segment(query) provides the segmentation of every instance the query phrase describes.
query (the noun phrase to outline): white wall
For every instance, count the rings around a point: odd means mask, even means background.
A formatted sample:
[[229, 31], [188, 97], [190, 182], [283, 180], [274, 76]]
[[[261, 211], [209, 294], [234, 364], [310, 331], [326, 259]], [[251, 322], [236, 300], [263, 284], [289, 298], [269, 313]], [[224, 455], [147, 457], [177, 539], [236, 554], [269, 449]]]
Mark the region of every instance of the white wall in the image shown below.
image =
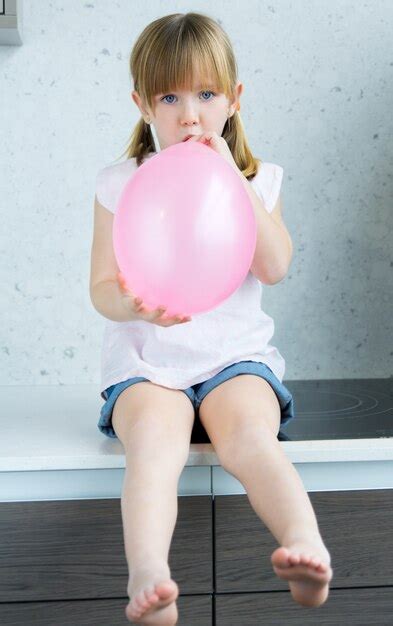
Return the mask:
[[0, 46], [0, 94], [1, 324], [1, 384], [42, 384], [99, 383], [101, 338], [105, 321], [93, 308], [88, 295], [95, 177], [99, 169], [118, 159], [140, 114], [130, 97], [129, 54], [137, 36], [151, 20], [173, 12], [201, 11], [220, 21], [233, 42], [244, 87], [241, 113], [251, 146], [257, 157], [284, 167], [283, 215], [294, 242], [294, 255], [289, 274], [280, 284], [264, 288], [263, 309], [274, 318], [276, 331], [272, 340], [286, 360], [286, 379], [391, 377], [393, 353], [392, 328], [393, 261], [392, 250], [392, 47], [393, 3], [389, 0], [360, 3], [355, 0], [251, 0], [244, 2], [148, 2], [117, 0], [35, 2], [24, 0], [23, 46]]

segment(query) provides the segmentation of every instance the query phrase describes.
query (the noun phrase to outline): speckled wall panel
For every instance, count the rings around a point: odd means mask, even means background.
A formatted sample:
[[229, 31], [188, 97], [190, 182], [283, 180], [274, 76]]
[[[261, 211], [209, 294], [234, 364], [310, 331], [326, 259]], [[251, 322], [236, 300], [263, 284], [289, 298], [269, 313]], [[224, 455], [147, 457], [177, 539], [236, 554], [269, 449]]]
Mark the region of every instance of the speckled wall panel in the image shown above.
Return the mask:
[[270, 0], [199, 2], [60, 1], [42, 2], [24, 1], [23, 46], [0, 46], [0, 120], [1, 288], [1, 384], [99, 383], [101, 339], [105, 320], [94, 309], [88, 297], [95, 179], [98, 170], [120, 158], [140, 114], [132, 100], [127, 57], [136, 38], [150, 21], [171, 12], [202, 11], [219, 20], [232, 39], [244, 88], [241, 113], [250, 146], [257, 157], [283, 166], [283, 216], [293, 240], [294, 254], [288, 275], [279, 284], [264, 287], [262, 308], [275, 319], [275, 334], [272, 340], [286, 360], [285, 379], [375, 377], [391, 376], [393, 359], [392, 322], [393, 267], [392, 240], [393, 143], [392, 138], [392, 49], [393, 3], [389, 0], [362, 3], [355, 0], [302, 1]]

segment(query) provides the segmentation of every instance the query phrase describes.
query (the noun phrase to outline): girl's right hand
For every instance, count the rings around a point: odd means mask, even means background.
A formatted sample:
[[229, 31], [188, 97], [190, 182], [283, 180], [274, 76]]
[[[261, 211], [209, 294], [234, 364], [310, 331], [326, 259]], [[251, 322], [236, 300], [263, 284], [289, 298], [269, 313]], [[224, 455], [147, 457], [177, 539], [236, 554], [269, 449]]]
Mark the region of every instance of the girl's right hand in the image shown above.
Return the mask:
[[154, 310], [148, 310], [146, 306], [143, 304], [142, 299], [135, 296], [126, 285], [125, 280], [121, 272], [118, 272], [117, 279], [121, 292], [123, 305], [130, 314], [130, 320], [144, 320], [164, 327], [186, 322], [191, 321], [191, 317], [179, 315], [171, 317], [167, 316], [163, 318], [166, 307], [160, 307]]

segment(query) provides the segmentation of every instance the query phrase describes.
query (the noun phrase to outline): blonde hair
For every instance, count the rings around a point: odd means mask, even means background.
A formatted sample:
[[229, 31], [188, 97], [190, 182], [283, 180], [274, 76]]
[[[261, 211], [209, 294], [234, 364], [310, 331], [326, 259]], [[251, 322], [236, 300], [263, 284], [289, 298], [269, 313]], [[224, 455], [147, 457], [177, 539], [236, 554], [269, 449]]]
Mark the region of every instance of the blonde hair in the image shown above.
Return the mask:
[[[211, 18], [199, 13], [190, 12], [185, 14], [177, 13], [164, 16], [150, 23], [139, 36], [130, 54], [130, 71], [134, 84], [134, 89], [139, 95], [143, 103], [147, 103], [150, 109], [155, 112], [154, 94], [192, 88], [194, 68], [200, 73], [202, 88], [207, 88], [210, 77], [220, 92], [225, 94], [230, 101], [234, 101], [237, 78], [237, 65], [231, 43], [227, 35], [220, 25]], [[260, 160], [253, 157], [246, 138], [239, 111], [238, 109], [226, 122], [222, 134], [230, 149], [235, 162], [246, 178], [250, 179], [257, 173]], [[135, 127], [125, 153], [128, 159], [135, 157], [138, 167], [150, 151], [156, 151], [154, 139], [150, 126], [142, 116]]]

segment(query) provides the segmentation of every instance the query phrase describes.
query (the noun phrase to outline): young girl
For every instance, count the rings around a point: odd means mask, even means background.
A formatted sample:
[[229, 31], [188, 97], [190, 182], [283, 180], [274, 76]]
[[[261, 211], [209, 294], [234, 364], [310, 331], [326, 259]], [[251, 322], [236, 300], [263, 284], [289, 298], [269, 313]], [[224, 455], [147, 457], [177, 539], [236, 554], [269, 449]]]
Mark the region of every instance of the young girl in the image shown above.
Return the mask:
[[[176, 624], [178, 587], [170, 575], [168, 556], [177, 515], [177, 484], [189, 454], [190, 437], [195, 417], [201, 420], [222, 466], [243, 484], [253, 508], [280, 544], [270, 557], [276, 575], [288, 581], [293, 599], [303, 606], [319, 606], [326, 601], [332, 576], [329, 553], [323, 542], [309, 497], [297, 472], [284, 453], [277, 438], [280, 426], [293, 418], [293, 398], [282, 382], [286, 362], [276, 348], [268, 343], [274, 333], [274, 322], [260, 309], [262, 283], [272, 285], [284, 279], [292, 258], [292, 242], [281, 216], [280, 188], [284, 171], [280, 166], [254, 158], [247, 142], [239, 113], [242, 85], [237, 79], [237, 67], [231, 43], [219, 24], [205, 15], [189, 13], [168, 15], [152, 22], [142, 32], [131, 51], [130, 68], [135, 87], [132, 97], [142, 114], [130, 141], [126, 161], [106, 167], [98, 173], [91, 264], [90, 295], [95, 309], [107, 318], [102, 355], [102, 391], [103, 405], [98, 427], [106, 436], [119, 438], [125, 450], [126, 466], [121, 503], [125, 547], [129, 573], [127, 618], [136, 623], [168, 625]], [[205, 142], [231, 164], [249, 194], [258, 224], [257, 246], [250, 270], [242, 285], [216, 309], [194, 317], [166, 316], [164, 306], [150, 311], [121, 277], [112, 248], [112, 222], [121, 190], [140, 164], [158, 152], [150, 123], [154, 127], [160, 150], [184, 140]]]

